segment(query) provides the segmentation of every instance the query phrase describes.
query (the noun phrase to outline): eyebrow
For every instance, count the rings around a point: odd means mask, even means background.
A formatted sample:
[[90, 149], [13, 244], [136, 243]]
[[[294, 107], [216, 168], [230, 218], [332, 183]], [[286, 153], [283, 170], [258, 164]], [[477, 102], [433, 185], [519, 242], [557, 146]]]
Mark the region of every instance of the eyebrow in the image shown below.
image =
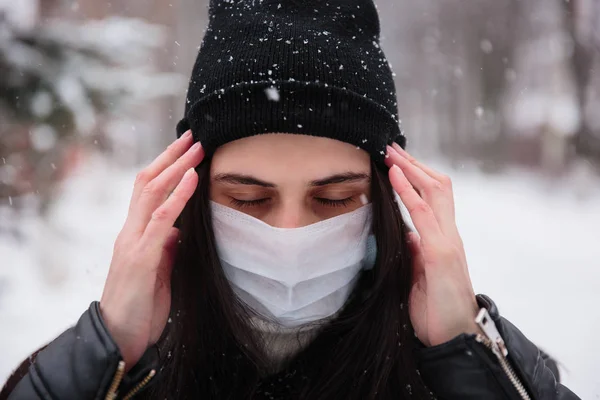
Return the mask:
[[234, 184], [253, 185], [271, 188], [277, 187], [275, 184], [263, 181], [250, 175], [231, 173], [226, 173], [224, 174], [219, 174], [215, 176], [214, 180], [220, 182], [230, 183]]
[[[361, 181], [370, 181], [370, 175], [363, 173], [347, 172], [329, 176], [321, 179], [311, 181], [309, 185], [313, 187], [318, 187], [333, 184], [347, 183]], [[275, 188], [277, 185], [259, 179], [250, 175], [233, 173], [225, 173], [223, 174], [217, 174], [214, 178], [215, 181], [234, 184], [238, 184], [259, 186], [269, 188]]]
[[347, 183], [361, 181], [369, 181], [371, 177], [367, 174], [361, 173], [347, 172], [345, 173], [337, 174], [321, 179], [312, 181], [309, 186], [324, 186], [332, 184]]

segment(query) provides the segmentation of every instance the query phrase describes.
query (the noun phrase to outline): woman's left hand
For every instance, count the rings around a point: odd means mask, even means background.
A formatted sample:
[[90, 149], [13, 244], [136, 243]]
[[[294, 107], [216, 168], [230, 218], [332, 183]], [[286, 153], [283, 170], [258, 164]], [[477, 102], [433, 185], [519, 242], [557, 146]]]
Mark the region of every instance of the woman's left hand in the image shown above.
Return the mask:
[[409, 233], [410, 246], [413, 256], [413, 281], [409, 299], [410, 318], [417, 336], [421, 342], [427, 346], [434, 346], [448, 341], [462, 333], [476, 333], [480, 331], [474, 321], [478, 307], [469, 274], [463, 244], [456, 226], [452, 185], [448, 177], [422, 164], [396, 144], [392, 147], [388, 146], [387, 166], [390, 167], [389, 178], [393, 187], [408, 210], [418, 234], [414, 232]]

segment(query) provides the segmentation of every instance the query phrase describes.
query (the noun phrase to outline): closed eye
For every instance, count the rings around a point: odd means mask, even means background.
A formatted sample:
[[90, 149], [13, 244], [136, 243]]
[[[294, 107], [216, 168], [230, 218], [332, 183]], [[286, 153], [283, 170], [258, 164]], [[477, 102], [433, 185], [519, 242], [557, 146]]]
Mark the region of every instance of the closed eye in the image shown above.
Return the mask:
[[356, 200], [353, 196], [343, 199], [334, 199], [336, 200], [331, 199], [316, 197], [315, 200], [320, 203], [326, 206], [331, 207], [345, 207], [352, 203], [356, 201]]
[[250, 200], [240, 200], [235, 198], [231, 198], [231, 204], [241, 209], [241, 208], [245, 208], [249, 207], [258, 206], [265, 204], [270, 200], [269, 198], [265, 198]]

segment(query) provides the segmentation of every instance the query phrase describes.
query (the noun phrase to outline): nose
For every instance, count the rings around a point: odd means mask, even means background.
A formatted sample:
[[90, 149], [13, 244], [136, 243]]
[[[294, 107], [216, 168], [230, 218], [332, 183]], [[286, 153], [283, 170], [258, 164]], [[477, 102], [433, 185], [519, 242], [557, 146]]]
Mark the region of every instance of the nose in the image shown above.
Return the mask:
[[282, 204], [274, 210], [270, 219], [267, 223], [272, 226], [280, 228], [297, 228], [312, 224], [312, 223], [316, 222], [314, 217], [310, 211], [301, 204]]

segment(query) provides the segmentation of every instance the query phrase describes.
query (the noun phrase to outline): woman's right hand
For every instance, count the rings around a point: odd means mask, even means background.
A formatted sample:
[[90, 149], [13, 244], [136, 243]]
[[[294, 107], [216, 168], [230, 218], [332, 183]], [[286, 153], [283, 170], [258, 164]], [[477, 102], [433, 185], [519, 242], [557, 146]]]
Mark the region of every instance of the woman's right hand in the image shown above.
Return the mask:
[[156, 343], [164, 330], [169, 316], [171, 301], [170, 278], [178, 241], [178, 230], [172, 226], [197, 187], [198, 177], [194, 169], [204, 157], [204, 152], [199, 142], [193, 145], [191, 131], [187, 131], [148, 166], [137, 175], [126, 221], [115, 242], [112, 260], [100, 304], [101, 313], [109, 331], [119, 348], [127, 368], [133, 367], [141, 357], [148, 347]]

